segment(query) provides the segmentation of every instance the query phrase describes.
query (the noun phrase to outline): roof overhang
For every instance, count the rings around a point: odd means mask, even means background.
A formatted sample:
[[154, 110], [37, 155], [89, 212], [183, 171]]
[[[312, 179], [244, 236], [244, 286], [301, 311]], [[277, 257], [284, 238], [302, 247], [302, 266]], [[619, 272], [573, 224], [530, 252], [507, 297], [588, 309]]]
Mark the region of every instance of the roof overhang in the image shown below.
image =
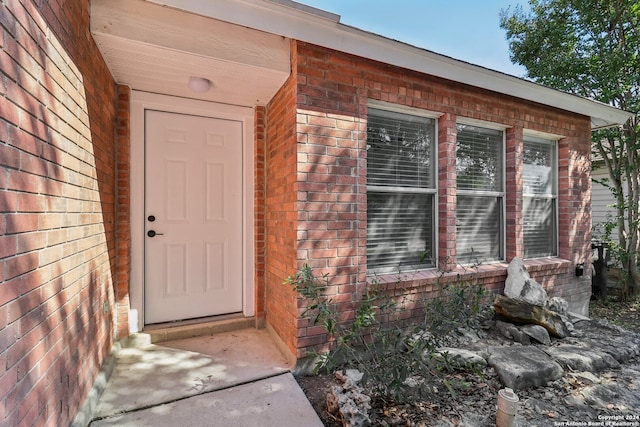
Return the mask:
[[[282, 36], [218, 20], [214, 18], [141, 0], [91, 0], [91, 32], [116, 81], [137, 90], [245, 106], [264, 104], [269, 101], [290, 75], [290, 40]], [[189, 89], [187, 84], [191, 76], [207, 78], [211, 83], [211, 89], [205, 92], [195, 92]]]
[[[179, 10], [275, 35], [311, 43], [439, 77], [591, 117], [592, 130], [624, 124], [634, 114], [604, 104], [543, 86], [520, 78], [458, 60], [340, 23], [340, 16], [288, 0], [219, 0], [213, 1], [191, 0], [148, 0], [154, 3]], [[184, 28], [185, 37], [192, 31], [188, 28]], [[105, 0], [110, 3], [114, 0]]]
[[[268, 102], [290, 74], [290, 39], [299, 40], [515, 97], [588, 116], [594, 129], [616, 126], [626, 122], [633, 114], [604, 104], [545, 87], [529, 81], [458, 60], [340, 23], [340, 16], [288, 0], [91, 0], [91, 30], [97, 44], [117, 82], [139, 90], [239, 105], [251, 106]], [[190, 76], [204, 77], [212, 82], [213, 89], [204, 93], [195, 93], [186, 87]]]

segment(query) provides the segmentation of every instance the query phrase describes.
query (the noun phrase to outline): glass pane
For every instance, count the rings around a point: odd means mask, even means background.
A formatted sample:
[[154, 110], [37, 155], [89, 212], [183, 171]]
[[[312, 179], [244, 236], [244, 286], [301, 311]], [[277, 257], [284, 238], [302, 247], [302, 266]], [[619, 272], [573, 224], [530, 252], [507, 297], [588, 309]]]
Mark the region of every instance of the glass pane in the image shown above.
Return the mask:
[[557, 255], [555, 238], [556, 234], [555, 220], [556, 216], [555, 211], [555, 199], [545, 198], [523, 197], [524, 245], [524, 252], [525, 258], [531, 258]]
[[434, 260], [433, 225], [434, 195], [424, 194], [381, 192], [367, 192], [367, 258], [368, 268], [415, 266], [430, 267], [435, 265]]
[[367, 136], [367, 185], [382, 186], [430, 188], [435, 188], [433, 167], [435, 130], [435, 121], [428, 118], [370, 108], [368, 117]]
[[503, 191], [502, 166], [502, 160], [503, 132], [474, 126], [457, 124], [457, 161], [456, 165], [457, 175], [457, 188], [467, 190], [490, 191]]
[[555, 195], [555, 145], [553, 141], [538, 139], [528, 138], [524, 140], [523, 157], [523, 190], [524, 194], [538, 194]]
[[475, 264], [488, 261], [497, 261], [503, 259], [502, 240], [502, 201], [501, 197], [463, 196], [458, 195], [457, 200], [457, 261], [461, 264]]

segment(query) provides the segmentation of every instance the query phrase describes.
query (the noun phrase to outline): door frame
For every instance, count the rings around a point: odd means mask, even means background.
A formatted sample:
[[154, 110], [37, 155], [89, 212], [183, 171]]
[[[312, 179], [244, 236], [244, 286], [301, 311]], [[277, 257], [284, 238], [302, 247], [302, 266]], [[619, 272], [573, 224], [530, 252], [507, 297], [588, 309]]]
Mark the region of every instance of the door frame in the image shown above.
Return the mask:
[[254, 250], [254, 112], [251, 108], [176, 97], [132, 90], [130, 105], [131, 132], [130, 155], [130, 186], [131, 268], [129, 291], [130, 302], [129, 325], [130, 334], [144, 330], [144, 255], [145, 248], [144, 241], [144, 204], [145, 188], [144, 184], [145, 162], [145, 110], [150, 109], [175, 113], [202, 116], [239, 121], [243, 123], [242, 138], [243, 143], [242, 166], [242, 255], [243, 259], [242, 284], [243, 313], [245, 317], [255, 316]]

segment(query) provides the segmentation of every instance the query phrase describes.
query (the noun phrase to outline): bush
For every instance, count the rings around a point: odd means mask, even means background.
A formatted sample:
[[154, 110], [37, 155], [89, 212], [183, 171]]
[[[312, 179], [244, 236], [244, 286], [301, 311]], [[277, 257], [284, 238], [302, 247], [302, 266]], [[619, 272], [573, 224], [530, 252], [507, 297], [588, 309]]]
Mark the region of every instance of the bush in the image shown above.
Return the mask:
[[[302, 316], [310, 319], [314, 325], [322, 325], [327, 332], [333, 347], [330, 351], [312, 354], [316, 357], [315, 371], [330, 371], [343, 366], [360, 370], [364, 374], [363, 382], [381, 398], [388, 401], [402, 402], [424, 397], [431, 390], [429, 380], [452, 368], [446, 357], [438, 363], [432, 358], [434, 352], [450, 334], [460, 328], [473, 326], [488, 294], [476, 281], [462, 281], [459, 276], [452, 283], [438, 279], [437, 290], [432, 298], [422, 297], [419, 302], [424, 310], [424, 317], [420, 322], [404, 327], [400, 321], [407, 300], [405, 295], [396, 299], [390, 296], [385, 284], [371, 283], [361, 297], [353, 322], [345, 323], [339, 321], [339, 314], [332, 299], [324, 294], [330, 282], [327, 274], [317, 278], [307, 264], [293, 277], [288, 277], [284, 283], [293, 287], [301, 296], [306, 307]], [[397, 289], [402, 279], [398, 278], [393, 289]], [[455, 393], [446, 380], [445, 385], [450, 392]]]

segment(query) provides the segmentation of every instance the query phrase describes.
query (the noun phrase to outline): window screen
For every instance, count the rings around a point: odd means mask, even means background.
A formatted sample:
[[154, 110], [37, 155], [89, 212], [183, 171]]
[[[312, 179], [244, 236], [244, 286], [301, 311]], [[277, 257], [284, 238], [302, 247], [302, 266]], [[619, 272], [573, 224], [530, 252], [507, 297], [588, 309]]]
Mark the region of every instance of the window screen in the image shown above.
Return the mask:
[[435, 185], [434, 172], [434, 157], [435, 123], [433, 119], [369, 107], [367, 133], [367, 261], [369, 270], [380, 270], [422, 266], [429, 267], [435, 265], [434, 228]]
[[531, 258], [557, 255], [556, 205], [557, 201], [556, 190], [556, 146], [555, 141], [529, 137], [525, 137], [523, 149], [523, 211], [524, 233], [524, 258]]
[[504, 167], [503, 162], [503, 131], [462, 124], [458, 124], [457, 129], [456, 161], [457, 183], [457, 240], [456, 247], [458, 263], [468, 264], [502, 260], [504, 256], [503, 245], [503, 232], [504, 228], [503, 211], [504, 187], [503, 180]]

